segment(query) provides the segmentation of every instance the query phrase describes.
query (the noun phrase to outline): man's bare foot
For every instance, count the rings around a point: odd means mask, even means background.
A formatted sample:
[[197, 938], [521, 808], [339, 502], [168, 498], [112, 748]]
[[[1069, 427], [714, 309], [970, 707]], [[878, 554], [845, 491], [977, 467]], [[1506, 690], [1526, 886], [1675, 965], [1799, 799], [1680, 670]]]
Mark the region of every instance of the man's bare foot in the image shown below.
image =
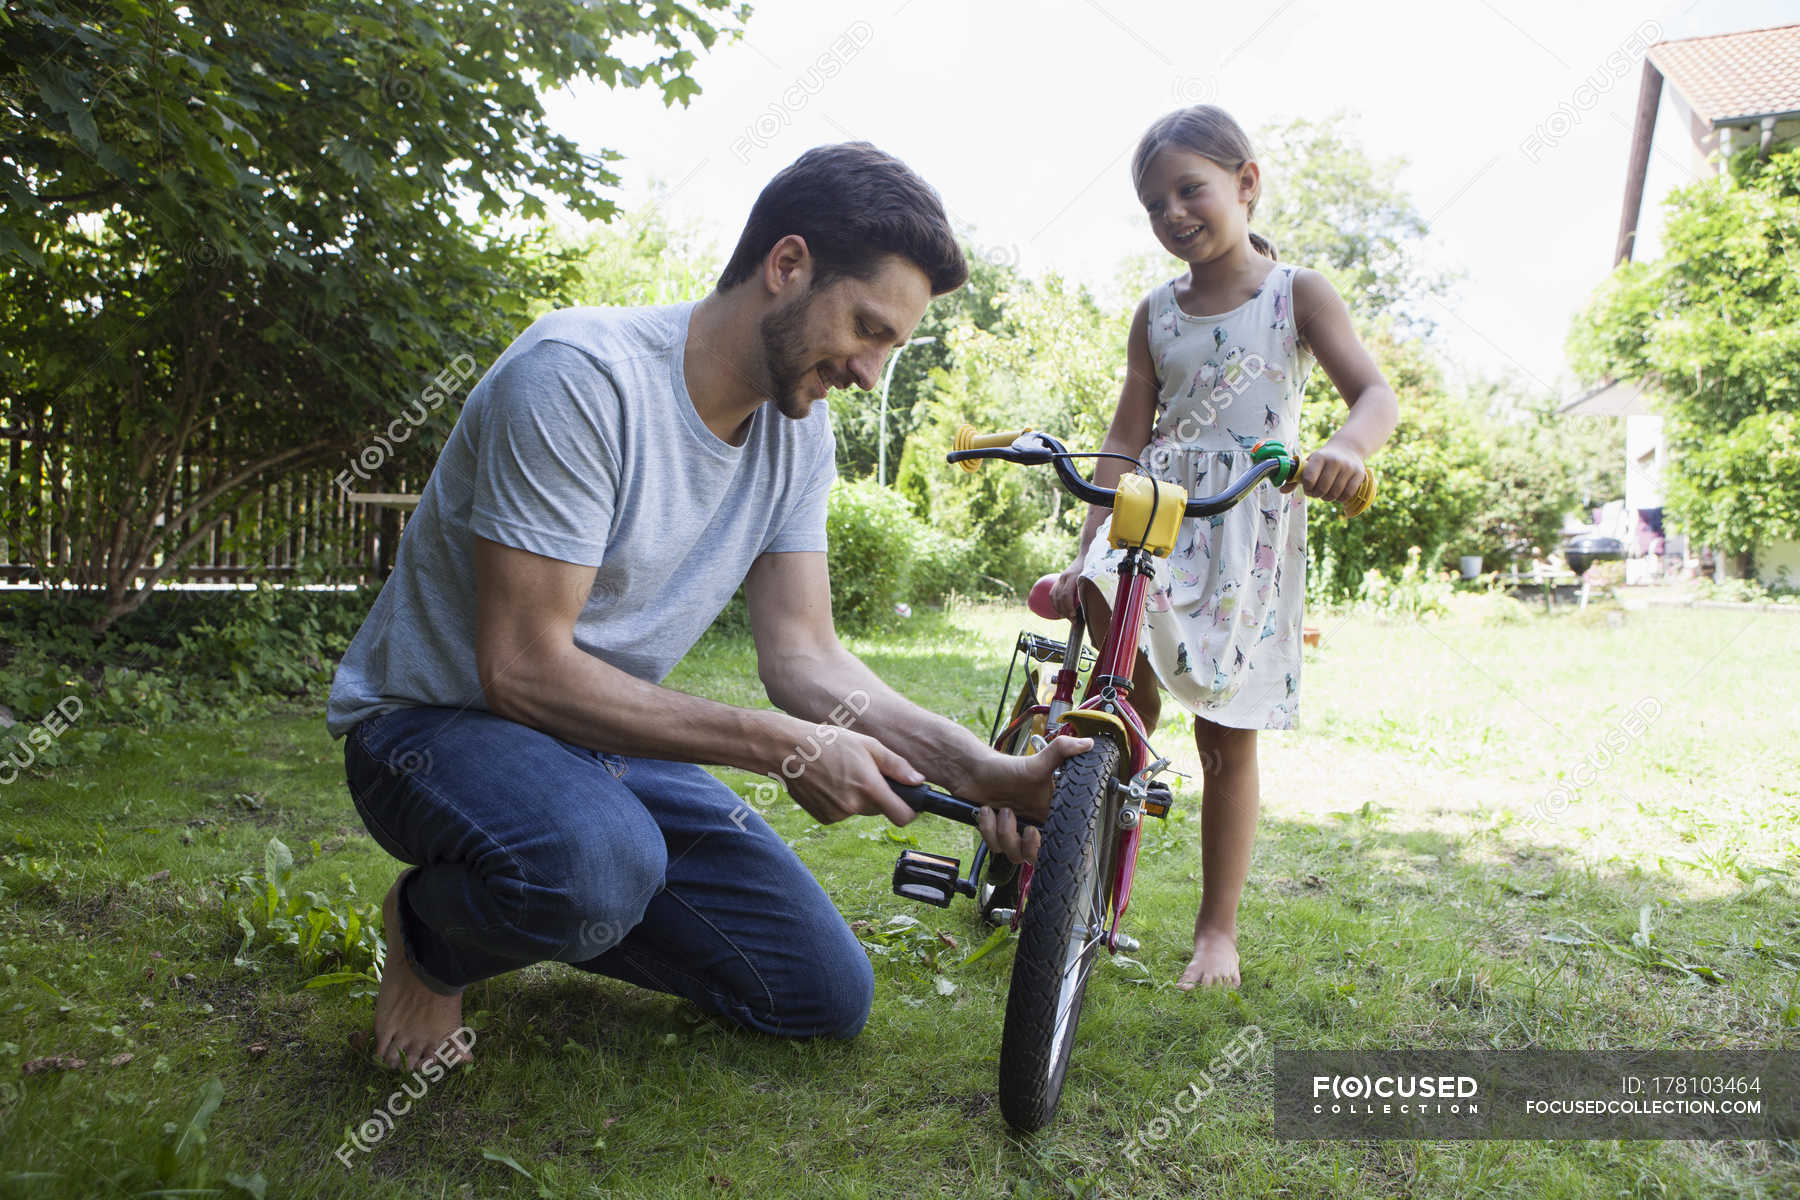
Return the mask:
[[1206, 928], [1197, 931], [1194, 955], [1175, 986], [1190, 991], [1197, 986], [1238, 986], [1240, 982], [1239, 961], [1234, 934]]
[[400, 884], [407, 872], [402, 871], [383, 903], [384, 936], [388, 948], [376, 1004], [373, 1046], [375, 1054], [394, 1069], [417, 1069], [433, 1056], [446, 1067], [473, 1060], [468, 1048], [473, 1042], [466, 1035], [453, 1039], [451, 1035], [463, 1028], [461, 995], [445, 996], [431, 990], [418, 978], [406, 956], [398, 904]]

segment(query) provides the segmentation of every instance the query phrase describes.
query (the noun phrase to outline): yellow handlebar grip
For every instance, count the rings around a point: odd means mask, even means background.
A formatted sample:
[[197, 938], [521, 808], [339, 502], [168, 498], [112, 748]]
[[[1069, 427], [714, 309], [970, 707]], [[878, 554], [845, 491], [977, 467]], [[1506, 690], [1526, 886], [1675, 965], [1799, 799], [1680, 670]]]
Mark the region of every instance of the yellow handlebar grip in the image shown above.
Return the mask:
[[1343, 505], [1343, 515], [1347, 518], [1357, 517], [1373, 503], [1377, 489], [1377, 485], [1374, 473], [1366, 468], [1364, 478], [1353, 497]]
[[[1346, 519], [1356, 517], [1366, 510], [1374, 501], [1377, 490], [1377, 483], [1373, 472], [1365, 467], [1364, 477], [1354, 495], [1341, 505], [1341, 515]], [[1294, 477], [1298, 478], [1307, 460], [1303, 457], [1298, 460]]]
[[[1029, 427], [1016, 431], [981, 434], [973, 425], [963, 424], [956, 432], [952, 449], [956, 451], [990, 448], [1000, 448], [1009, 446], [1025, 433], [1030, 432]], [[968, 459], [958, 463], [965, 471], [974, 472], [980, 468], [980, 459]]]

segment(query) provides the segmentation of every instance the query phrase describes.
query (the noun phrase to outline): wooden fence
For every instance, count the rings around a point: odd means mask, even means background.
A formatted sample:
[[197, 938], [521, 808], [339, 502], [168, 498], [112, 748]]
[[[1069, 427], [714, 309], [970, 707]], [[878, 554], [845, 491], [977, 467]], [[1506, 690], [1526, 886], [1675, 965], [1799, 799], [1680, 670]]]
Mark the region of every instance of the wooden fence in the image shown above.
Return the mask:
[[[407, 496], [347, 493], [334, 479], [342, 467], [325, 466], [282, 477], [261, 487], [249, 504], [224, 520], [162, 581], [198, 583], [279, 582], [301, 573], [318, 582], [369, 582], [384, 579], [391, 568], [405, 516]], [[5, 465], [4, 512], [0, 516], [0, 583], [37, 583], [87, 559], [80, 532], [86, 523], [68, 516], [81, 510], [90, 491], [85, 489], [54, 411], [40, 424], [27, 428], [0, 421], [0, 462]], [[199, 430], [177, 465], [177, 480], [166, 511], [178, 512], [185, 498], [203, 494], [232, 463], [227, 442], [214, 430]], [[164, 547], [172, 550], [200, 523], [190, 516]], [[382, 480], [398, 494], [408, 491], [409, 480]]]

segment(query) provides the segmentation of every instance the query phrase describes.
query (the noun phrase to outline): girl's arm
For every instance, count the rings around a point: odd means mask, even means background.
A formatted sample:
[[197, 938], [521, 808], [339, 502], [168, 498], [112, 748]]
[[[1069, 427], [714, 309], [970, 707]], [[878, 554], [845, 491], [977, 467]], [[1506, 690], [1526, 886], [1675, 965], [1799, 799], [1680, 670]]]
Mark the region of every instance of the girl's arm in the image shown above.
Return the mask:
[[1303, 486], [1307, 494], [1332, 502], [1350, 500], [1363, 479], [1365, 460], [1384, 444], [1398, 420], [1398, 400], [1354, 330], [1346, 304], [1325, 277], [1315, 270], [1303, 269], [1295, 273], [1294, 292], [1298, 332], [1351, 410], [1338, 432], [1308, 457], [1301, 478], [1287, 487]]
[[[1116, 411], [1101, 447], [1102, 451], [1137, 456], [1151, 439], [1159, 387], [1151, 359], [1148, 340], [1148, 299], [1139, 303], [1132, 320], [1128, 340], [1127, 370]], [[1127, 470], [1129, 465], [1120, 459], [1102, 458], [1097, 460], [1093, 481], [1096, 486], [1112, 489]], [[1078, 560], [1083, 558], [1110, 509], [1091, 505], [1080, 536]]]

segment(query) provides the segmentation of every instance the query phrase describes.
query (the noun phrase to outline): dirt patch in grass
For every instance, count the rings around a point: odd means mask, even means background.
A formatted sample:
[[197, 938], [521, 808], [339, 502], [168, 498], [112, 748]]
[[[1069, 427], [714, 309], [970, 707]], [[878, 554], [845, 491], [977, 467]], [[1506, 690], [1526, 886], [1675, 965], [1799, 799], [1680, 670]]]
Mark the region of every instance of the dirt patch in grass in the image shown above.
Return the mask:
[[129, 926], [140, 925], [147, 920], [180, 920], [193, 917], [193, 904], [178, 898], [178, 885], [173, 885], [165, 878], [108, 883], [97, 891], [71, 895], [54, 883], [46, 883], [19, 895], [18, 899], [42, 906], [48, 913], [64, 923], [74, 935], [91, 939], [117, 934]]

